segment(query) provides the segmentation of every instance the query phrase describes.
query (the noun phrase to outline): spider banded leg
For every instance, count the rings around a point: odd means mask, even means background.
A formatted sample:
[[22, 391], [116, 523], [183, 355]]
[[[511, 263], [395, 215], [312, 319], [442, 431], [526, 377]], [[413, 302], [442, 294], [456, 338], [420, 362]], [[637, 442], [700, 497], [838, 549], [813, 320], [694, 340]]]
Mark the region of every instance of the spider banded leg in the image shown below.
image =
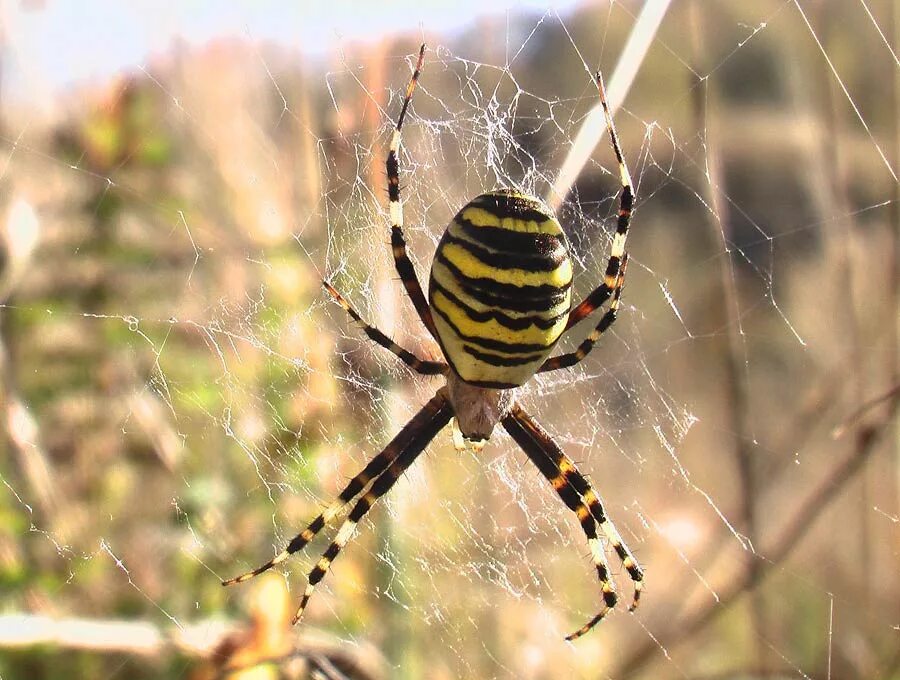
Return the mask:
[[628, 256], [626, 252], [622, 258], [622, 264], [617, 282], [614, 288], [613, 298], [608, 309], [601, 318], [596, 327], [574, 352], [564, 354], [547, 359], [539, 368], [537, 372], [546, 372], [573, 366], [585, 358], [595, 345], [602, 335], [616, 320], [622, 292], [624, 285]]
[[415, 270], [406, 252], [406, 243], [402, 232], [403, 222], [403, 210], [400, 198], [399, 165], [398, 155], [400, 150], [402, 125], [423, 65], [426, 46], [421, 44], [417, 63], [407, 88], [401, 111], [392, 138], [386, 163], [391, 227], [391, 244], [396, 269], [413, 304], [422, 322], [433, 336], [437, 339], [437, 333], [428, 303], [423, 292]]
[[430, 413], [430, 419], [419, 423], [411, 439], [400, 454], [375, 481], [369, 491], [356, 503], [345, 522], [339, 529], [334, 539], [308, 576], [308, 583], [292, 623], [299, 621], [317, 585], [329, 570], [331, 564], [352, 536], [359, 522], [379, 498], [389, 491], [402, 474], [415, 460], [434, 437], [450, 420], [453, 414], [452, 407], [440, 393], [428, 403], [437, 406], [436, 412]]
[[[634, 585], [634, 597], [628, 611], [632, 611], [638, 606], [643, 586], [643, 571], [630, 550], [625, 544], [612, 522], [608, 519], [601, 501], [585, 477], [578, 470], [574, 463], [556, 444], [547, 432], [542, 429], [521, 407], [515, 405], [503, 423], [508, 430], [507, 422], [513, 420], [525, 430], [546, 456], [553, 459], [565, 481], [581, 497], [622, 562]], [[593, 627], [605, 616], [609, 607], [605, 604], [603, 609], [584, 626], [567, 638], [571, 640], [581, 636]]]
[[[561, 465], [558, 457], [547, 451], [532, 436], [514, 416], [510, 415], [503, 422], [504, 427], [544, 476], [551, 483], [566, 506], [575, 513], [587, 538], [593, 560], [601, 586], [604, 604], [603, 613], [614, 607], [618, 599], [601, 542], [598, 537], [596, 521], [578, 493], [566, 477], [566, 468]], [[573, 635], [566, 638], [573, 639]]]
[[448, 408], [445, 398], [438, 395], [433, 398], [409, 421], [386, 447], [366, 465], [362, 471], [352, 478], [336, 499], [300, 533], [292, 539], [285, 549], [271, 560], [253, 570], [223, 582], [224, 587], [246, 581], [274, 567], [305, 547], [328, 523], [370, 483], [381, 476], [397, 458], [421, 437], [421, 432]]
[[611, 114], [609, 109], [601, 73], [597, 71], [596, 78], [600, 100], [603, 109], [610, 141], [617, 160], [622, 188], [616, 231], [613, 241], [603, 283], [599, 286], [571, 311], [566, 326], [568, 330], [603, 304], [614, 292], [619, 276], [620, 266], [624, 257], [627, 235], [634, 203], [634, 195], [631, 178], [621, 150]]
[[407, 365], [418, 373], [424, 375], [430, 375], [443, 374], [448, 367], [442, 362], [421, 360], [414, 354], [398, 345], [379, 329], [365, 322], [336, 289], [328, 281], [323, 281], [323, 286], [350, 316], [355, 321], [361, 325], [366, 335], [373, 341], [392, 352]]
[[568, 468], [565, 475], [575, 490], [581, 495], [600, 527], [604, 532], [634, 583], [635, 591], [632, 604], [629, 609], [632, 610], [637, 607], [643, 587], [643, 571], [612, 523], [607, 517], [602, 503], [588, 481], [566, 454], [560, 450], [547, 432], [529, 415], [517, 405], [513, 407], [512, 414], [546, 450], [551, 451], [558, 455], [562, 466]]

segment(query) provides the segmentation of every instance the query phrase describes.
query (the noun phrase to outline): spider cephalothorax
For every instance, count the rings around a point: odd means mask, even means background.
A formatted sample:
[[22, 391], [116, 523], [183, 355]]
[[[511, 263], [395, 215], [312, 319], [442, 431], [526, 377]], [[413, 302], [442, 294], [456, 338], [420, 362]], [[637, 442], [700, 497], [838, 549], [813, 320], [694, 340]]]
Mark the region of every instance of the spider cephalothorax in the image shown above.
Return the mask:
[[474, 385], [461, 380], [452, 370], [446, 375], [447, 386], [442, 390], [452, 408], [459, 432], [465, 439], [476, 442], [482, 442], [489, 439], [495, 426], [508, 415], [515, 401], [515, 389], [499, 389]]
[[[421, 46], [386, 160], [394, 263], [422, 323], [439, 345], [447, 362], [422, 360], [367, 323], [326, 280], [325, 288], [362, 328], [369, 338], [392, 352], [420, 375], [445, 375], [446, 383], [397, 435], [281, 553], [258, 568], [223, 583], [240, 583], [277, 565], [304, 547], [355, 498], [356, 502], [335, 537], [309, 575], [308, 583], [294, 620], [299, 620], [316, 586], [376, 500], [386, 493], [429, 443], [455, 417], [459, 433], [472, 443], [483, 444], [499, 422], [549, 482], [567, 507], [575, 513], [586, 536], [601, 587], [603, 604], [596, 616], [566, 639], [578, 638], [597, 624], [618, 601], [598, 529], [612, 546], [635, 585], [631, 610], [638, 604], [643, 582], [642, 570], [608, 518], [599, 497], [569, 457], [516, 401], [516, 389], [537, 373], [566, 368], [581, 361], [616, 318], [625, 279], [627, 260], [625, 244], [633, 203], [631, 180], [621, 152], [599, 72], [597, 86], [622, 185], [617, 226], [603, 282], [575, 307], [571, 306], [572, 266], [564, 234], [551, 210], [538, 199], [508, 188], [482, 194], [465, 205], [448, 225], [434, 256], [427, 301], [407, 252], [402, 230], [398, 156], [402, 125], [424, 61], [425, 45]], [[608, 309], [576, 351], [549, 358], [552, 349], [563, 334], [609, 300]]]

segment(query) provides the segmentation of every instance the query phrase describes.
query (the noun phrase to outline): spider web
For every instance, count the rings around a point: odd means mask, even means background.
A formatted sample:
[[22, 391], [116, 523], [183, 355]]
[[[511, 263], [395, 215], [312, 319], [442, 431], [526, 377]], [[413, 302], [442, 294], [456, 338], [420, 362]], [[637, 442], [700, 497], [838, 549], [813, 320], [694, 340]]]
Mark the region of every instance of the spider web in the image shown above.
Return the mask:
[[[764, 673], [795, 677], [891, 677], [898, 672], [898, 460], [890, 396], [856, 416], [856, 408], [897, 385], [898, 102], [897, 16], [880, 3], [807, 3], [798, 1], [672, 6], [653, 40], [615, 122], [638, 196], [629, 243], [629, 277], [618, 322], [581, 365], [532, 379], [520, 400], [589, 476], [621, 533], [647, 570], [647, 589], [636, 617], [619, 610], [572, 646], [562, 639], [596, 612], [600, 599], [585, 541], [574, 517], [500, 428], [481, 454], [455, 452], [447, 429], [369, 515], [319, 587], [295, 636], [335, 638], [344, 648], [383, 659], [387, 677], [696, 677]], [[364, 335], [318, 285], [327, 276], [369, 322], [424, 358], [441, 358], [398, 283], [390, 252], [384, 160], [419, 41], [429, 42], [426, 65], [404, 128], [401, 177], [408, 247], [423, 283], [443, 227], [465, 201], [486, 190], [509, 186], [552, 199], [551, 187], [597, 102], [593, 70], [611, 74], [641, 7], [619, 4], [545, 11], [511, 10], [446, 30], [410, 13], [400, 36], [333, 39], [310, 55], [254, 34], [197, 45], [179, 43], [124, 76], [75, 87], [41, 109], [43, 87], [22, 77], [37, 58], [11, 37], [11, 97], [3, 113], [1, 175], [6, 185], [1, 324], [8, 454], [0, 466], [0, 568], [11, 614], [135, 619], [186, 635], [201, 623], [200, 647], [213, 645], [216, 617], [248, 618], [241, 608], [257, 584], [222, 590], [218, 581], [258, 565], [291, 539], [441, 386], [441, 379], [416, 377]], [[575, 298], [587, 295], [603, 276], [618, 207], [618, 169], [603, 138], [558, 210], [576, 262]], [[292, 608], [337, 525], [280, 569]], [[3, 652], [1, 678], [25, 677], [28, 658]], [[103, 655], [86, 677], [136, 672]], [[192, 662], [180, 661], [140, 677], [190, 677]], [[631, 599], [627, 574], [609, 553], [622, 601]], [[586, 320], [560, 344], [568, 352], [588, 333]], [[0, 646], [19, 624], [2, 618]]]

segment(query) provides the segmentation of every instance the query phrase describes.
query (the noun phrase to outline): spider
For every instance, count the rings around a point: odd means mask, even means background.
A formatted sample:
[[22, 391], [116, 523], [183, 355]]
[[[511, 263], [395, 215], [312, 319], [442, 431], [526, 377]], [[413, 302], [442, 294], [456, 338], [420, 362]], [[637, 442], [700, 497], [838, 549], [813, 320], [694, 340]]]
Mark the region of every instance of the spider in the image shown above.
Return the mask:
[[[516, 400], [516, 389], [537, 373], [567, 368], [581, 362], [616, 319], [624, 284], [627, 261], [625, 243], [635, 196], [607, 102], [601, 73], [596, 73], [596, 83], [622, 185], [617, 225], [603, 282], [575, 307], [571, 304], [572, 267], [565, 236], [552, 211], [538, 199], [509, 188], [484, 193], [464, 206], [447, 227], [434, 255], [427, 301], [406, 250], [399, 178], [399, 154], [402, 125], [424, 63], [426, 45], [422, 45], [406, 92], [386, 159], [391, 227], [391, 243], [396, 269], [422, 323], [439, 344], [446, 362], [422, 360], [363, 319], [327, 280], [324, 288], [374, 342], [387, 349], [418, 374], [444, 376], [446, 383], [325, 509], [274, 558], [254, 570], [223, 582], [225, 586], [243, 582], [268, 570], [300, 551], [354, 499], [358, 499], [330, 545], [313, 568], [293, 622], [301, 617], [315, 589], [375, 501], [387, 493], [431, 441], [455, 417], [454, 432], [475, 448], [482, 446], [499, 422], [553, 487], [565, 505], [575, 513], [587, 538], [603, 598], [599, 613], [565, 639], [573, 640], [590, 631], [616, 604], [618, 598], [598, 531], [598, 526], [619, 557], [635, 586], [630, 612], [639, 604], [644, 572], [610, 520], [597, 493], [574, 463]], [[609, 306], [593, 330], [575, 351], [547, 358], [562, 335], [609, 300]]]

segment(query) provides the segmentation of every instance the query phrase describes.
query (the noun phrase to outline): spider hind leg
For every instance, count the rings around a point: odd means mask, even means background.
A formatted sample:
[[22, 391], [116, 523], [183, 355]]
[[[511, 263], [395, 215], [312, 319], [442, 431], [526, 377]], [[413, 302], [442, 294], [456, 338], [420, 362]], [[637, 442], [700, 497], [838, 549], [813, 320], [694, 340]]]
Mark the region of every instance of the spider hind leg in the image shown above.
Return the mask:
[[451, 418], [450, 408], [444, 396], [439, 394], [434, 397], [407, 423], [387, 446], [367, 464], [365, 468], [352, 478], [335, 500], [330, 503], [303, 531], [296, 535], [280, 553], [270, 560], [257, 568], [222, 582], [223, 587], [244, 582], [271, 569], [284, 561], [293, 554], [301, 550], [355, 498], [374, 480], [378, 480], [397, 460], [403, 454], [419, 445], [423, 448], [434, 435], [423, 440], [423, 433], [427, 434], [435, 422]]
[[593, 561], [600, 581], [603, 604], [599, 612], [581, 628], [565, 638], [570, 641], [582, 636], [599, 623], [617, 603], [617, 597], [602, 545], [597, 535], [597, 525], [602, 530], [620, 559], [634, 584], [634, 596], [629, 611], [634, 611], [638, 604], [643, 586], [643, 571], [613, 525], [607, 517], [601, 501], [585, 477], [553, 440], [520, 406], [514, 405], [502, 422], [504, 427], [540, 471], [550, 482], [567, 507], [575, 513], [588, 540]]
[[440, 392], [429, 403], [416, 417], [427, 414], [428, 418], [420, 421], [412, 437], [403, 450], [374, 482], [369, 490], [359, 499], [338, 531], [333, 541], [325, 551], [308, 575], [308, 582], [300, 603], [292, 622], [297, 623], [301, 618], [314, 591], [316, 586], [328, 572], [332, 563], [353, 536], [359, 523], [365, 516], [377, 500], [388, 492], [400, 477], [412, 464], [428, 444], [449, 421], [452, 416], [452, 406]]

